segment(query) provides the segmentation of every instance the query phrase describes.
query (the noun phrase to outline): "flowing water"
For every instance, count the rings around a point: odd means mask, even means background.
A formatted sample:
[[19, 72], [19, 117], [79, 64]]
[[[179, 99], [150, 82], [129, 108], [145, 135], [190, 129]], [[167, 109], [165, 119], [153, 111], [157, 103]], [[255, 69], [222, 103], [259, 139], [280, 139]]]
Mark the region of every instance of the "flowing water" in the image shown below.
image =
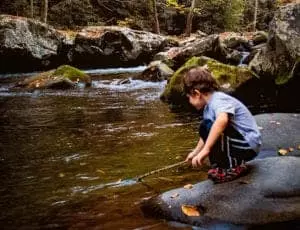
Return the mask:
[[125, 84], [118, 84], [120, 79], [129, 78], [135, 73], [112, 75], [100, 75], [92, 71], [93, 75], [92, 87], [88, 89], [28, 91], [8, 89], [16, 82], [24, 78], [24, 75], [0, 75], [0, 163], [1, 175], [0, 223], [2, 229], [166, 229], [175, 228], [172, 224], [159, 220], [145, 218], [139, 208], [142, 201], [166, 190], [201, 180], [205, 177], [204, 170], [194, 170], [187, 168], [177, 168], [145, 179], [143, 184], [128, 180], [123, 183], [116, 183], [121, 179], [132, 178], [158, 168], [181, 161], [197, 142], [197, 118], [186, 114], [175, 114], [170, 112], [168, 106], [159, 100], [159, 96], [167, 82], [147, 82], [132, 80]]

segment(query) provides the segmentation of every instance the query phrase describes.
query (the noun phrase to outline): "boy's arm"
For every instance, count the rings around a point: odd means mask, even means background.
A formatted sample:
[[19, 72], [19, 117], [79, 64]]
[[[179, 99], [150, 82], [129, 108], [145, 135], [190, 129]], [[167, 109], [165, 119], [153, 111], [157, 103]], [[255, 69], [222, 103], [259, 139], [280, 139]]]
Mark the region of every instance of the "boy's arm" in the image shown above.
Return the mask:
[[228, 113], [224, 112], [221, 112], [218, 116], [216, 120], [212, 126], [205, 144], [204, 146], [197, 156], [194, 157], [192, 161], [192, 165], [196, 167], [201, 165], [203, 160], [208, 156], [213, 146], [216, 142], [220, 136], [227, 126], [229, 121], [229, 117]]

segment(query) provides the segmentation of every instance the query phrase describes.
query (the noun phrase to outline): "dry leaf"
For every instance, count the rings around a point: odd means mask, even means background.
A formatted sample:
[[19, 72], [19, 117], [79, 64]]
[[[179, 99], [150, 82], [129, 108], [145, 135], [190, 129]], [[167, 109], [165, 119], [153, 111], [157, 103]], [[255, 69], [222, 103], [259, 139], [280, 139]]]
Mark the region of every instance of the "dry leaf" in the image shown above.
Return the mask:
[[276, 122], [277, 126], [278, 125], [282, 124], [280, 122]]
[[59, 177], [61, 177], [61, 178], [65, 176], [64, 173], [59, 173]]
[[96, 172], [100, 173], [105, 174], [105, 172], [103, 170], [99, 169], [97, 169]]
[[172, 195], [171, 194], [171, 198], [175, 198], [179, 196], [179, 195], [180, 194], [176, 193]]
[[300, 145], [299, 144], [297, 148], [298, 148], [299, 151], [300, 149]]
[[293, 152], [294, 150], [294, 148], [293, 147], [289, 147], [288, 150], [289, 152]]
[[288, 150], [284, 149], [279, 149], [278, 152], [278, 154], [283, 156], [287, 154], [288, 152]]
[[200, 216], [200, 212], [197, 209], [197, 207], [189, 205], [182, 205], [181, 208], [183, 213], [188, 216]]
[[173, 182], [173, 180], [169, 178], [163, 177], [158, 177], [158, 179], [168, 182]]
[[182, 188], [189, 189], [193, 188], [193, 185], [192, 184], [188, 184], [186, 185]]

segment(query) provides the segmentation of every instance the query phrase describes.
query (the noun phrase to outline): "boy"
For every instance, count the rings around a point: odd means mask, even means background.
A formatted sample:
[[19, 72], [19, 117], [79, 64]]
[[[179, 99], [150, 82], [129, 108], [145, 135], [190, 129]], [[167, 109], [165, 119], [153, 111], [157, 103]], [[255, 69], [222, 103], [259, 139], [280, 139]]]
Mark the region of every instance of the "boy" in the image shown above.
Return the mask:
[[219, 183], [233, 180], [246, 172], [247, 168], [244, 162], [253, 159], [258, 153], [261, 142], [261, 136], [254, 118], [246, 106], [236, 99], [222, 92], [218, 91], [219, 87], [216, 81], [208, 70], [202, 67], [197, 67], [188, 71], [184, 77], [184, 89], [191, 105], [192, 105], [198, 110], [204, 108], [203, 115], [203, 120], [199, 128], [200, 139], [195, 149], [187, 156], [186, 161], [192, 164], [194, 167], [202, 165], [204, 159], [208, 156], [212, 167], [208, 172], [208, 178], [212, 179], [215, 183]]

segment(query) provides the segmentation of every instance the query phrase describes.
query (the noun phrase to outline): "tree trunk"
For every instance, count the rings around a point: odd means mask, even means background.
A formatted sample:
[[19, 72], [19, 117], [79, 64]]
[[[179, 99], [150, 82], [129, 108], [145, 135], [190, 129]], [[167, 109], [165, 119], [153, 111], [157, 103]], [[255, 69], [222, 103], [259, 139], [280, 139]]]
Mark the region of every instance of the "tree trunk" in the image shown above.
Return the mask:
[[33, 0], [30, 0], [30, 17], [33, 18], [34, 16], [34, 12], [33, 8], [34, 4], [33, 6]]
[[197, 0], [192, 0], [192, 5], [191, 3], [190, 11], [187, 17], [186, 30], [185, 32], [186, 36], [190, 36], [190, 35], [192, 31], [192, 27], [193, 13], [195, 6], [195, 1]]
[[253, 30], [255, 33], [256, 29], [257, 18], [258, 4], [258, 0], [255, 0], [254, 15], [253, 26]]
[[48, 0], [43, 0], [42, 9], [42, 22], [47, 23], [48, 6]]
[[155, 32], [158, 34], [160, 34], [160, 26], [159, 22], [158, 17], [157, 7], [156, 0], [152, 0], [154, 13], [155, 21]]

